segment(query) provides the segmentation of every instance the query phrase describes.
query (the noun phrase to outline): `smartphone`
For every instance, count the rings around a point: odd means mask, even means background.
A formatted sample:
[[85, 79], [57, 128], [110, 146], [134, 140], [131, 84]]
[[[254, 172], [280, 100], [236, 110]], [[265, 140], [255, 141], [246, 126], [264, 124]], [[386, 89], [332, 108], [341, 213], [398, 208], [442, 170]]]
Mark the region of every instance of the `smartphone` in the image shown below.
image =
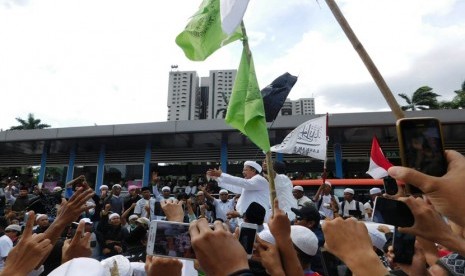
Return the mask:
[[386, 194], [390, 195], [394, 195], [398, 193], [398, 190], [397, 181], [393, 178], [389, 176], [383, 178], [384, 188]]
[[333, 276], [348, 275], [352, 275], [350, 269], [337, 257], [325, 249], [323, 247], [321, 250], [321, 262], [323, 267], [324, 273], [325, 271], [324, 275]]
[[[441, 176], [445, 174], [447, 170], [447, 164], [444, 152], [444, 146], [441, 125], [438, 119], [426, 117], [420, 117], [418, 118], [405, 118], [397, 120], [396, 125], [400, 151], [401, 160], [403, 166], [413, 168], [423, 173], [434, 176]], [[407, 194], [415, 195], [422, 194], [422, 191], [414, 186], [406, 183], [406, 190]]]
[[154, 220], [156, 221], [151, 221], [149, 229], [147, 247], [147, 255], [155, 255], [165, 257], [170, 257], [195, 260], [195, 254], [191, 245], [191, 241], [189, 231], [189, 223], [183, 223], [166, 221], [162, 221]]
[[414, 222], [414, 217], [410, 209], [404, 202], [392, 199], [381, 197], [377, 197], [374, 205], [372, 217], [373, 222], [391, 225], [401, 227], [409, 227], [413, 226]]
[[257, 224], [255, 224], [243, 222], [240, 226], [239, 231], [239, 241], [244, 248], [247, 254], [248, 258], [251, 258], [253, 251], [253, 245], [254, 245], [257, 232]]
[[397, 263], [407, 264], [411, 264], [415, 250], [414, 251], [415, 239], [414, 235], [398, 232], [397, 227], [394, 230], [393, 241], [392, 245], [393, 245], [394, 256], [393, 261]]

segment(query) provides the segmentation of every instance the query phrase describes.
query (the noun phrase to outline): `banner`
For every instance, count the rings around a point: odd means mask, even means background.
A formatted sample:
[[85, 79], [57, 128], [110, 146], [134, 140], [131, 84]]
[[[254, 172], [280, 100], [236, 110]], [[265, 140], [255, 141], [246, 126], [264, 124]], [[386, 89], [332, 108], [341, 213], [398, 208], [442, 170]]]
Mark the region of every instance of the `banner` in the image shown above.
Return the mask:
[[322, 116], [308, 121], [299, 126], [286, 136], [282, 143], [271, 147], [271, 151], [275, 152], [291, 154], [297, 154], [307, 156], [321, 160], [325, 160], [327, 148], [326, 129], [326, 116]]

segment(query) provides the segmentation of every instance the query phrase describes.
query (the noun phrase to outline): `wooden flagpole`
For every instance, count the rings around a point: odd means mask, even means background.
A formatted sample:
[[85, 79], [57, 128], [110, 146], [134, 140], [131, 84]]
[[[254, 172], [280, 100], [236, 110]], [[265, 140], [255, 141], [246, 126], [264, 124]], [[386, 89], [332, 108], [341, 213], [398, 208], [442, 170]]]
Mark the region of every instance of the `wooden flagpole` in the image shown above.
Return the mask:
[[[269, 176], [269, 180], [270, 196], [271, 205], [273, 213], [274, 213], [274, 200], [276, 197], [276, 192], [274, 179], [275, 177], [275, 173], [273, 167], [272, 155], [271, 151], [268, 151], [265, 158], [267, 167], [267, 172]], [[251, 51], [249, 45], [244, 22], [242, 20], [241, 23], [241, 28], [243, 36], [243, 46], [246, 51], [247, 60], [250, 65], [251, 55]]]
[[381, 92], [389, 106], [397, 119], [403, 118], [404, 114], [402, 110], [395, 99], [391, 91], [382, 76], [366, 51], [361, 43], [358, 39], [345, 18], [334, 0], [326, 0], [326, 2], [339, 24], [352, 44], [354, 48], [359, 55]]

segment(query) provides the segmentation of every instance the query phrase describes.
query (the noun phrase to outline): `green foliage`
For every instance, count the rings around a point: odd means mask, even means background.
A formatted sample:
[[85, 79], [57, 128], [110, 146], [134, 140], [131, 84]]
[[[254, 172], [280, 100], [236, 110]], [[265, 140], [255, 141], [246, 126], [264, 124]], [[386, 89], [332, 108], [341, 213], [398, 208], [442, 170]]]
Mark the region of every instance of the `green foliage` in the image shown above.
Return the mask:
[[407, 105], [401, 106], [402, 110], [416, 110], [439, 109], [465, 109], [465, 81], [461, 84], [461, 89], [454, 91], [455, 95], [451, 101], [438, 101], [436, 97], [440, 97], [440, 95], [433, 92], [433, 89], [427, 86], [423, 86], [417, 89], [413, 94], [411, 98], [406, 94], [404, 93], [397, 94], [403, 99], [404, 99]]
[[11, 130], [15, 130], [34, 129], [42, 129], [51, 127], [50, 125], [41, 123], [41, 120], [39, 119], [34, 118], [34, 114], [30, 113], [29, 112], [28, 117], [26, 120], [18, 117], [16, 118], [15, 118], [20, 124], [21, 125], [13, 126], [9, 129]]

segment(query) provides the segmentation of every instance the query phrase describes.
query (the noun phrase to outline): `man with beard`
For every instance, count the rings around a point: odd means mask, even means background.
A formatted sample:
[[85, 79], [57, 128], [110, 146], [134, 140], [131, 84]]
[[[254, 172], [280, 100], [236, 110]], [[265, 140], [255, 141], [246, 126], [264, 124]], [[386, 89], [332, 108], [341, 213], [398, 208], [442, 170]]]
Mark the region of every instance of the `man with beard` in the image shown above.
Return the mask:
[[256, 202], [264, 208], [266, 212], [265, 221], [267, 221], [270, 216], [271, 212], [270, 194], [268, 181], [264, 177], [260, 175], [262, 168], [259, 164], [254, 161], [245, 161], [242, 173], [245, 178], [236, 177], [223, 172], [219, 169], [211, 169], [207, 171], [207, 176], [212, 177], [216, 177], [218, 182], [219, 187], [220, 187], [241, 195], [237, 203], [236, 208], [240, 215], [243, 215], [248, 207], [252, 202]]

